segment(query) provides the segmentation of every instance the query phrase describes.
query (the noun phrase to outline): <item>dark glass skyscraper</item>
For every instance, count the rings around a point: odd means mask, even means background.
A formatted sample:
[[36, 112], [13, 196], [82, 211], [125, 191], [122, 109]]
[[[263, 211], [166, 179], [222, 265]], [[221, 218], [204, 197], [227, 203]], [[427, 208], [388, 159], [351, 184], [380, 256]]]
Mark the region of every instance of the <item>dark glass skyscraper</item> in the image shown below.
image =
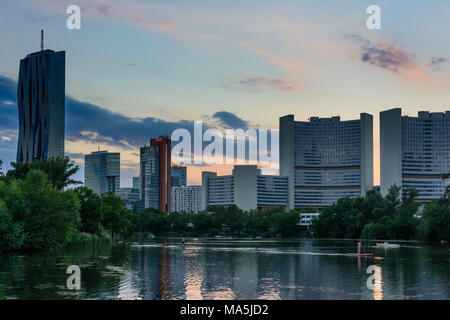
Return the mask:
[[56, 52], [52, 50], [42, 50], [30, 54], [20, 61], [20, 68], [18, 80], [17, 98], [19, 121], [19, 130], [17, 154], [17, 162], [31, 162], [36, 159], [47, 159], [53, 157], [64, 157], [65, 90], [65, 51]]

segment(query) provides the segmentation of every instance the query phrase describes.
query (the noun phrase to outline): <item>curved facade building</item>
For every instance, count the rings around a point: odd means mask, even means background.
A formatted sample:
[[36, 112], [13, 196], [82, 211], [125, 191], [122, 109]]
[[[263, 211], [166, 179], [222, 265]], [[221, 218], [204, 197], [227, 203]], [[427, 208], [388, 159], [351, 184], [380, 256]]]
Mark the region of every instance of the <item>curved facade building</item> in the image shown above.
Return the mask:
[[373, 120], [371, 115], [362, 112], [359, 120], [341, 121], [339, 117], [323, 118], [311, 117], [308, 122], [294, 121], [294, 115], [288, 115], [280, 118], [280, 175], [289, 177], [288, 188], [288, 198], [289, 208], [322, 208], [333, 204], [340, 198], [347, 196], [353, 198], [364, 194], [373, 187]]
[[17, 96], [19, 128], [17, 155], [16, 162], [31, 162], [37, 159], [45, 159], [64, 156], [64, 146], [65, 98], [65, 51], [56, 52], [52, 50], [44, 50], [30, 54], [20, 61], [20, 68], [18, 80]]
[[417, 117], [402, 116], [400, 108], [380, 112], [380, 145], [381, 193], [387, 195], [390, 186], [394, 184], [403, 188], [415, 188], [418, 192], [418, 201], [427, 202], [441, 197], [450, 181], [442, 181], [442, 174], [450, 172], [450, 111], [432, 113], [420, 110]]

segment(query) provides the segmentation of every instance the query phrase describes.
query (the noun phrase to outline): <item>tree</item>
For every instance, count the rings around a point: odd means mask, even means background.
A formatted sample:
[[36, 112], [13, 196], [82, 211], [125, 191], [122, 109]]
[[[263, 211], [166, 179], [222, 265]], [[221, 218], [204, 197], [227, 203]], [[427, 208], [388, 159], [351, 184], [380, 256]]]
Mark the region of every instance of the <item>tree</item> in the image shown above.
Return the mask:
[[0, 200], [0, 252], [3, 250], [15, 250], [20, 249], [23, 245], [26, 239], [27, 235], [24, 231], [24, 227], [22, 222], [14, 221], [14, 217], [8, 209], [5, 202], [2, 200]]
[[275, 234], [279, 234], [285, 237], [292, 237], [296, 235], [296, 226], [299, 221], [299, 213], [293, 210], [288, 212], [278, 212], [272, 215], [272, 218]]
[[83, 232], [95, 234], [100, 234], [100, 228], [102, 217], [101, 204], [102, 206], [101, 198], [92, 190], [88, 188], [83, 186], [84, 187], [79, 187], [74, 190], [77, 195], [81, 205], [80, 212], [80, 231]]
[[79, 220], [79, 210], [80, 204], [78, 198], [73, 190], [65, 191], [59, 191], [49, 181], [45, 173], [39, 170], [32, 169], [27, 174], [25, 180], [19, 182], [19, 187], [22, 194], [27, 209], [23, 214], [24, 232], [28, 234], [24, 247], [31, 249], [43, 249], [55, 247], [62, 247], [67, 243], [69, 234], [75, 227]]
[[112, 192], [108, 192], [101, 195], [101, 221], [103, 226], [111, 232], [113, 239], [115, 235], [128, 236], [132, 231], [132, 224], [133, 226], [132, 216], [129, 211], [126, 207], [124, 202], [121, 198], [116, 196]]
[[427, 240], [437, 241], [438, 240], [450, 240], [450, 187], [446, 186], [446, 191], [442, 197], [438, 200], [434, 200], [427, 204], [424, 208], [422, 212], [422, 219], [421, 223], [422, 231], [422, 236]]
[[56, 157], [58, 158], [42, 159], [35, 160], [31, 163], [11, 163], [12, 169], [7, 172], [7, 176], [19, 179], [24, 180], [30, 170], [42, 170], [48, 177], [50, 182], [59, 190], [61, 190], [66, 187], [73, 184], [81, 184], [81, 182], [69, 178], [76, 173], [80, 169], [77, 165], [67, 157]]

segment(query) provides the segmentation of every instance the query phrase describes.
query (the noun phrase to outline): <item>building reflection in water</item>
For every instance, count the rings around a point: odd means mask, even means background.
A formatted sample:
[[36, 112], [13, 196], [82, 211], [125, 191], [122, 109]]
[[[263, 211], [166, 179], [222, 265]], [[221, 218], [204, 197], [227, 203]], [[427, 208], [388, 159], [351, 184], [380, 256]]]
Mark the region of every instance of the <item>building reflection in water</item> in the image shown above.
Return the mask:
[[374, 300], [382, 300], [383, 298], [383, 285], [382, 270], [381, 266], [378, 266], [378, 268], [375, 268], [374, 271], [374, 283], [373, 296]]
[[171, 278], [170, 267], [171, 269], [170, 260], [170, 248], [167, 246], [161, 246], [159, 249], [159, 262], [158, 285], [158, 289], [159, 295], [161, 300], [166, 300], [171, 299], [172, 295]]
[[184, 276], [185, 294], [185, 300], [203, 300], [202, 291], [203, 271], [201, 266], [205, 265], [205, 261], [198, 261], [202, 259], [200, 253], [201, 249], [197, 247], [190, 247], [186, 250], [182, 250], [185, 258], [185, 272]]

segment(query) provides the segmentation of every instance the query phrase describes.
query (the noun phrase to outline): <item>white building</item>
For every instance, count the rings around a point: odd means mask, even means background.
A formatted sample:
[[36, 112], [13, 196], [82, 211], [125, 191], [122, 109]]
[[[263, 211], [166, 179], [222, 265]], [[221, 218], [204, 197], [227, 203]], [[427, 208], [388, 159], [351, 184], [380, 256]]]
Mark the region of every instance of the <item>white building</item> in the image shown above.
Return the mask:
[[289, 177], [288, 186], [288, 209], [313, 207], [318, 208], [329, 206], [335, 203], [339, 198], [348, 197], [354, 198], [363, 195], [373, 187], [373, 116], [362, 112], [359, 119], [347, 121], [341, 121], [339, 116], [324, 118], [312, 117], [307, 121], [294, 121], [294, 115], [288, 115], [280, 118], [280, 175]]
[[380, 150], [381, 194], [386, 195], [390, 187], [395, 184], [403, 189], [408, 188], [415, 188], [418, 192], [418, 201], [427, 202], [441, 197], [450, 181], [442, 181], [442, 174], [450, 172], [450, 111], [442, 112], [433, 112], [419, 111], [417, 117], [402, 116], [400, 107], [380, 112]]
[[177, 186], [171, 188], [171, 212], [180, 212], [197, 213], [200, 211], [201, 203], [201, 186]]
[[202, 210], [204, 210], [209, 206], [228, 206], [235, 205], [242, 210], [262, 209], [282, 207], [286, 209], [287, 201], [287, 184], [288, 178], [271, 175], [262, 175], [260, 169], [255, 165], [236, 165], [233, 170], [232, 175], [219, 176], [214, 172], [202, 172]]
[[300, 226], [305, 226], [308, 228], [311, 226], [312, 222], [312, 220], [320, 215], [320, 212], [312, 212], [308, 213], [300, 213], [300, 220], [298, 224]]

